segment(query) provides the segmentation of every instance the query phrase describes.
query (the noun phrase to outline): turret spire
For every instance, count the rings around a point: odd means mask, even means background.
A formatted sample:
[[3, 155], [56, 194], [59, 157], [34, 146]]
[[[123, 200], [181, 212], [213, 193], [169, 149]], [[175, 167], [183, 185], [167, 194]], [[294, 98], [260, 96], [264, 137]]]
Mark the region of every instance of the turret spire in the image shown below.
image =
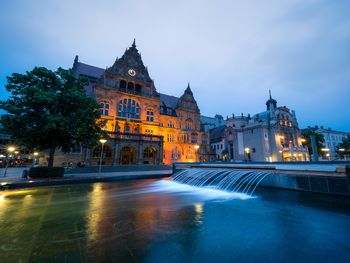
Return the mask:
[[132, 47], [136, 48], [136, 39], [134, 38], [133, 42]]
[[271, 90], [269, 90], [269, 98], [272, 99], [271, 92]]

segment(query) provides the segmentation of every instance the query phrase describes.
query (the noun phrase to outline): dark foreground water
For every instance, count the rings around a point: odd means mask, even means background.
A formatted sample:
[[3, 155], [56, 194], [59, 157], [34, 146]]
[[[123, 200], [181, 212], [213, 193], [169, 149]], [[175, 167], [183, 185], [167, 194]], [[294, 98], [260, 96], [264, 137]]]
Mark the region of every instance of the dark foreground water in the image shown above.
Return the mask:
[[189, 262], [350, 262], [350, 199], [320, 195], [267, 189], [258, 191], [255, 198], [209, 190], [197, 191], [190, 187], [181, 187], [167, 180], [144, 180], [116, 183], [100, 183], [69, 186], [63, 186], [0, 192], [0, 262]]

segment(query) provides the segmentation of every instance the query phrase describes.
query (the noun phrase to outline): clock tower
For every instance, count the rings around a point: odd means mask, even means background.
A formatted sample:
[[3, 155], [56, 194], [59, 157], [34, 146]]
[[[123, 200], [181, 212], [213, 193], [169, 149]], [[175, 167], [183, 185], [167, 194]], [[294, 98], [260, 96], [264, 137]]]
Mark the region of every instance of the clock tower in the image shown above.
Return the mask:
[[113, 65], [105, 70], [105, 78], [107, 86], [113, 86], [129, 93], [134, 94], [152, 97], [160, 97], [156, 90], [154, 84], [153, 80], [150, 78], [147, 67], [144, 66], [141, 56], [136, 47], [135, 38], [132, 44], [125, 52], [121, 58], [117, 58]]

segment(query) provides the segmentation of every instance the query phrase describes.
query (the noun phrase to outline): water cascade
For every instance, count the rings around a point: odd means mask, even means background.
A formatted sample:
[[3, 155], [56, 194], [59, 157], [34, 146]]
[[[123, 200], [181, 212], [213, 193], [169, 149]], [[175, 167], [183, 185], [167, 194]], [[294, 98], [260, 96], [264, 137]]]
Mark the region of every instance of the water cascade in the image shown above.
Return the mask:
[[194, 168], [179, 171], [172, 176], [173, 180], [179, 183], [185, 184], [197, 187], [212, 187], [220, 190], [227, 191], [240, 192], [251, 196], [254, 192], [257, 187], [262, 180], [269, 175], [274, 174], [274, 171], [270, 171], [250, 170], [234, 170], [224, 169]]

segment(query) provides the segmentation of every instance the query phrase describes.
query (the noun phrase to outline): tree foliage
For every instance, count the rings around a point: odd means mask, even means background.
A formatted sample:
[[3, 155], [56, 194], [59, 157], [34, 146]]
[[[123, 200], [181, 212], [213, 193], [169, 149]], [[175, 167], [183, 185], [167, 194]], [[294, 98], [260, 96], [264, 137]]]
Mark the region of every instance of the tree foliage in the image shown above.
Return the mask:
[[56, 149], [61, 148], [63, 152], [68, 152], [78, 143], [86, 147], [90, 147], [96, 143], [102, 132], [100, 126], [96, 121], [100, 116], [99, 110], [99, 105], [94, 98], [87, 95], [83, 87], [89, 82], [86, 78], [77, 78], [73, 75], [72, 71], [59, 68], [54, 72], [43, 67], [36, 67], [32, 70], [23, 74], [15, 73], [7, 78], [6, 88], [11, 94], [9, 98], [5, 101], [0, 101], [0, 108], [8, 112], [1, 117], [1, 121], [5, 129], [13, 138], [16, 143], [31, 149], [44, 150], [49, 149], [49, 166], [53, 166], [54, 154]]
[[338, 145], [337, 150], [339, 155], [344, 156], [342, 155], [346, 155], [350, 153], [350, 135], [347, 135], [346, 137], [342, 139], [342, 142]]
[[311, 129], [307, 129], [302, 131], [302, 135], [306, 140], [305, 145], [308, 147], [310, 155], [314, 154], [313, 153], [311, 139], [312, 134], [314, 136], [315, 136], [316, 141], [316, 145], [318, 153], [319, 156], [322, 152], [321, 149], [324, 148], [323, 142], [324, 143], [325, 141], [324, 136], [321, 134], [316, 133], [316, 132]]

